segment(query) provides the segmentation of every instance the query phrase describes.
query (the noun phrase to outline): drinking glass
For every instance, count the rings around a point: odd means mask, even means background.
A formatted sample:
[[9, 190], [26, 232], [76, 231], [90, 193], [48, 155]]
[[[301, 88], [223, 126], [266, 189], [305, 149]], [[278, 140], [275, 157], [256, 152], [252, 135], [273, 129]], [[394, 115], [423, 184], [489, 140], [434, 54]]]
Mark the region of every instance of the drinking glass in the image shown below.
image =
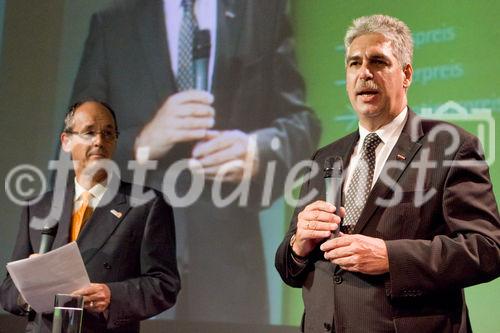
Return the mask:
[[83, 313], [83, 296], [64, 294], [56, 294], [54, 302], [54, 315], [53, 320], [52, 333], [81, 333], [81, 328]]

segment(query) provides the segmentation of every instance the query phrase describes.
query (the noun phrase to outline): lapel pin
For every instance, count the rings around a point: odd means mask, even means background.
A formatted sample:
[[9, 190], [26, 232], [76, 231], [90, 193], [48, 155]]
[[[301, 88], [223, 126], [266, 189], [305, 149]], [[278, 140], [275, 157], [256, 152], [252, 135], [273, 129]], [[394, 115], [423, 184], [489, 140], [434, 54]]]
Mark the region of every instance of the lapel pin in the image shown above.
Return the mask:
[[399, 160], [403, 161], [406, 160], [406, 157], [400, 154], [397, 154], [396, 159]]
[[235, 18], [236, 15], [231, 11], [227, 10], [225, 12], [225, 16], [231, 18]]
[[121, 218], [123, 214], [122, 213], [117, 211], [114, 209], [110, 210], [110, 211], [115, 217], [120, 218]]

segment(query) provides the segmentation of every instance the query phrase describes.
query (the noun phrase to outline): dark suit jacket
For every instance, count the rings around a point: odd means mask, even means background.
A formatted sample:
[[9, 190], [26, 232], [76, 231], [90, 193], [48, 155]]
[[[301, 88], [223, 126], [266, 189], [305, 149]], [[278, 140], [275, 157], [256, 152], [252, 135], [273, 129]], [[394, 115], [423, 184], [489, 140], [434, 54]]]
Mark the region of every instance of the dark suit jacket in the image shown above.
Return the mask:
[[[370, 194], [355, 229], [355, 233], [385, 239], [389, 260], [389, 273], [375, 276], [343, 271], [324, 259], [319, 247], [310, 255], [306, 265], [298, 265], [291, 259], [289, 242], [296, 229], [297, 215], [304, 207], [297, 207], [288, 232], [276, 255], [276, 266], [284, 281], [291, 286], [302, 288], [305, 308], [303, 329], [306, 333], [332, 331], [333, 326], [336, 333], [371, 332], [425, 333], [471, 332], [462, 288], [494, 279], [500, 274], [500, 221], [489, 175], [477, 138], [452, 125], [437, 121], [423, 120], [410, 111], [404, 128], [381, 173], [389, 176], [389, 181], [377, 180]], [[328, 156], [342, 156], [346, 167], [360, 134], [355, 132], [317, 151], [313, 159], [321, 167]], [[321, 173], [305, 182], [302, 191], [303, 196], [315, 188], [318, 192], [314, 199], [324, 199], [324, 182]], [[386, 207], [377, 204], [377, 198], [389, 200], [395, 193], [401, 197], [398, 204]], [[421, 205], [414, 204], [420, 195], [432, 195]]]
[[[84, 311], [82, 333], [119, 332], [139, 332], [139, 321], [155, 315], [173, 306], [180, 287], [179, 277], [176, 264], [174, 219], [171, 208], [156, 191], [153, 200], [138, 206], [132, 204], [131, 199], [132, 184], [122, 182], [116, 195], [112, 198], [109, 188], [101, 200], [102, 204], [109, 200], [108, 204], [96, 208], [90, 219], [85, 224], [77, 240], [78, 245], [91, 282], [107, 284], [111, 291], [111, 301], [107, 320], [100, 314]], [[26, 206], [23, 211], [15, 248], [11, 260], [25, 259], [31, 254], [39, 251], [41, 231], [31, 228], [30, 223], [33, 216], [44, 218], [48, 215], [53, 204], [53, 192], [48, 192], [37, 202]], [[68, 243], [74, 195], [74, 186], [69, 186], [64, 197], [63, 209], [53, 247], [56, 248]], [[1, 286], [1, 302], [4, 309], [14, 314], [23, 315], [24, 311], [18, 304], [19, 293], [8, 275]], [[51, 316], [43, 315], [42, 332], [51, 332]], [[123, 214], [120, 219], [111, 213], [112, 209]], [[29, 322], [27, 332], [34, 328], [36, 322]]]
[[[274, 161], [276, 166], [271, 196], [273, 200], [281, 195], [287, 171], [298, 161], [309, 158], [316, 147], [320, 133], [319, 122], [304, 102], [304, 85], [295, 63], [290, 29], [286, 15], [286, 0], [222, 0], [217, 2], [217, 46], [212, 91], [215, 97], [215, 128], [220, 130], [237, 129], [249, 133], [256, 133], [261, 173], [251, 184], [249, 203], [241, 206], [236, 201], [226, 207], [215, 207], [212, 198], [212, 183], [207, 181], [199, 200], [186, 208], [174, 207], [179, 243], [179, 262], [183, 283], [176, 313], [178, 318], [218, 321], [228, 321], [266, 323], [268, 316], [267, 288], [258, 214], [262, 207], [264, 173], [269, 162]], [[116, 159], [122, 167], [122, 175], [126, 173], [126, 162], [133, 156], [132, 149], [136, 136], [169, 96], [178, 91], [170, 63], [162, 0], [125, 0], [93, 16], [80, 67], [75, 83], [72, 100], [76, 101], [91, 97], [109, 102], [117, 112], [121, 134]], [[190, 156], [191, 144], [177, 144], [160, 163], [157, 170], [148, 172], [147, 185], [160, 189], [166, 169], [174, 162]], [[191, 182], [190, 177], [183, 174], [176, 180], [178, 193], [185, 193]], [[235, 188], [235, 184], [223, 184], [221, 197], [226, 198]], [[279, 149], [271, 149], [272, 137], [281, 140]]]

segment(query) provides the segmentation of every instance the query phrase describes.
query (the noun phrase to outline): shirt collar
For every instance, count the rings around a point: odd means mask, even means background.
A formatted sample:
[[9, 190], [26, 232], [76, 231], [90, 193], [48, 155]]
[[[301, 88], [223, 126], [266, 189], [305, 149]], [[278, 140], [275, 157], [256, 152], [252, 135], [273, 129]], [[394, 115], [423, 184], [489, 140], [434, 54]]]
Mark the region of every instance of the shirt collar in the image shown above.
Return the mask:
[[[89, 190], [88, 190], [92, 195], [93, 198], [95, 198], [100, 201], [107, 189], [107, 183], [99, 183], [95, 185]], [[87, 191], [86, 189], [79, 184], [75, 177], [74, 181], [75, 185], [75, 195], [74, 200], [76, 201], [80, 199], [83, 192]]]
[[[387, 144], [390, 140], [399, 135], [404, 125], [404, 123], [408, 110], [406, 106], [399, 115], [395, 117], [392, 121], [376, 130], [375, 132], [380, 138], [384, 144]], [[363, 142], [365, 138], [370, 132], [359, 123], [359, 129], [360, 141], [358, 142]]]

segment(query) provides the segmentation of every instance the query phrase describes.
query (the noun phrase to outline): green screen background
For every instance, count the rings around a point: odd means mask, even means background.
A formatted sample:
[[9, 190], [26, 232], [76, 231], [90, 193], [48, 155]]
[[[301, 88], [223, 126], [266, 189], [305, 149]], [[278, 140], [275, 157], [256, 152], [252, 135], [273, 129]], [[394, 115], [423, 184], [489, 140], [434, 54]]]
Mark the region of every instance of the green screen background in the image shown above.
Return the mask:
[[[292, 2], [292, 15], [296, 38], [298, 63], [307, 83], [308, 101], [323, 122], [322, 146], [351, 132], [357, 128], [357, 122], [346, 94], [344, 82], [345, 76], [343, 39], [346, 29], [355, 17], [380, 13], [397, 17], [407, 23], [414, 36], [415, 45], [413, 66], [415, 71], [412, 85], [409, 91], [409, 104], [418, 114], [431, 107], [434, 114], [440, 106], [449, 101], [457, 102], [462, 108], [456, 105], [441, 108], [437, 117], [454, 122], [479, 136], [483, 144], [497, 196], [500, 188], [500, 166], [493, 158], [498, 155], [499, 145], [495, 135], [494, 124], [500, 117], [500, 65], [498, 59], [500, 35], [499, 22], [500, 3], [493, 1], [364, 1], [296, 0]], [[500, 280], [465, 289], [474, 332], [486, 333], [499, 332], [500, 318], [498, 310], [498, 299], [500, 295]], [[283, 320], [285, 324], [296, 325], [300, 323], [303, 307], [299, 289], [284, 287]], [[491, 114], [487, 111], [476, 117], [475, 107], [491, 109]]]

